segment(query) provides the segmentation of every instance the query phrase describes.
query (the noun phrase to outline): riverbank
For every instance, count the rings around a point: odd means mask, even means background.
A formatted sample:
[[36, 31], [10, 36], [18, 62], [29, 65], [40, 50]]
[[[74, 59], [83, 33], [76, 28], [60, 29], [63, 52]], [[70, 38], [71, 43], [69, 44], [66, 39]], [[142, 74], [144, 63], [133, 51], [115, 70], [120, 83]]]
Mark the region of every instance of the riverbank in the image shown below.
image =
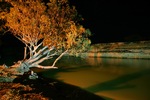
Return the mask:
[[[0, 99], [3, 100], [105, 100], [99, 96], [96, 95], [80, 88], [76, 86], [65, 83], [55, 79], [47, 78], [41, 76], [39, 72], [39, 78], [34, 80], [27, 78], [29, 77], [29, 73], [24, 73], [26, 74], [20, 75], [13, 80], [13, 82], [0, 82]], [[3, 73], [1, 70], [0, 75], [0, 80], [2, 76], [3, 78]]]
[[139, 41], [135, 42], [123, 42], [107, 43], [95, 44], [91, 46], [89, 50], [87, 52], [79, 54], [80, 56], [89, 57], [94, 57], [109, 58], [127, 58], [142, 59], [150, 59], [150, 41]]

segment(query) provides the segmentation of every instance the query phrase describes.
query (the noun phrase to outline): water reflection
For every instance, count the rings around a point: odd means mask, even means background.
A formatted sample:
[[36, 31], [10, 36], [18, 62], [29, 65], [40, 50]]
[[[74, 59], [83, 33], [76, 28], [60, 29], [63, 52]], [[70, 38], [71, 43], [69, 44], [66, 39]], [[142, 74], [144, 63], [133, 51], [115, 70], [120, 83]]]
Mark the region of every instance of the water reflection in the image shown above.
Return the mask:
[[140, 71], [135, 73], [124, 75], [121, 76], [117, 78], [106, 82], [100, 83], [97, 84], [86, 88], [88, 90], [94, 92], [104, 91], [109, 90], [115, 90], [129, 88], [134, 88], [137, 86], [134, 84], [128, 84], [127, 82], [137, 79], [143, 76], [143, 75], [150, 74], [150, 72], [149, 74], [150, 70], [142, 70], [144, 71]]
[[150, 67], [149, 60], [131, 59], [119, 59], [99, 58], [88, 58], [84, 59], [71, 57], [65, 58], [65, 57], [57, 63], [57, 65], [62, 67], [58, 69], [60, 70], [50, 70], [42, 74], [47, 77], [56, 78], [70, 84], [78, 86], [96, 94], [102, 96], [114, 99], [115, 100], [150, 100], [149, 94], [150, 90], [150, 79], [149, 81], [150, 75]]
[[[149, 60], [144, 59], [146, 60], [138, 59], [120, 59], [106, 58], [87, 58], [86, 60], [90, 65], [94, 66], [98, 66], [103, 64], [105, 66], [106, 65], [110, 65], [108, 66], [113, 65], [118, 66], [122, 67], [120, 66], [125, 67], [132, 67], [130, 66], [135, 67], [139, 67], [143, 66], [144, 68], [146, 67], [150, 67], [149, 64], [150, 66], [149, 61]], [[144, 63], [144, 66], [143, 65]]]

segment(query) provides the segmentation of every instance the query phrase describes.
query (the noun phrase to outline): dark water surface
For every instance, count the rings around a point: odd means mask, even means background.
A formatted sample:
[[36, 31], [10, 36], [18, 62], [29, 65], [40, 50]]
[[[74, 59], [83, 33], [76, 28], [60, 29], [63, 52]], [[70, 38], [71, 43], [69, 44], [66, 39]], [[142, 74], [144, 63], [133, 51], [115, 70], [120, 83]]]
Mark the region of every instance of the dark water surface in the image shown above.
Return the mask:
[[60, 68], [56, 70], [50, 70], [43, 73], [45, 77], [55, 78], [67, 83], [78, 86], [86, 90], [96, 94], [105, 97], [110, 99], [108, 100], [150, 100], [150, 60], [132, 59], [120, 59], [100, 58], [92, 58], [84, 59], [68, 57], [64, 57], [63, 59], [59, 61], [57, 65], [61, 67]]

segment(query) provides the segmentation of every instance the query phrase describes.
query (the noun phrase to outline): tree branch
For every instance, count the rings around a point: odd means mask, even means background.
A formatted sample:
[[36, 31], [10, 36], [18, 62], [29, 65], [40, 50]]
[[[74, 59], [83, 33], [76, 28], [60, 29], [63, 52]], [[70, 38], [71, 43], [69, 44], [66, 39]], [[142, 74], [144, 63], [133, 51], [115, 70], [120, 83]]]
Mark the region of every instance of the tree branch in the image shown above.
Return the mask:
[[[42, 56], [46, 56], [46, 59], [45, 60], [47, 59], [50, 59], [50, 57], [51, 57], [57, 54], [55, 53], [51, 55], [49, 55], [50, 51], [53, 50], [53, 48], [49, 50], [49, 49], [45, 50], [46, 49], [45, 46], [44, 49], [39, 51], [38, 53], [35, 53], [35, 55], [32, 56], [32, 58], [29, 59], [29, 60], [27, 61], [29, 63], [37, 62], [38, 59], [40, 59]], [[45, 51], [44, 51], [45, 50]]]
[[27, 47], [28, 46], [24, 47], [24, 59], [26, 59], [27, 55]]
[[41, 41], [41, 43], [34, 47], [33, 51], [31, 52], [35, 52], [43, 43]]
[[43, 69], [53, 69], [51, 68], [55, 69], [58, 69], [58, 67], [50, 66], [46, 66], [38, 65], [35, 67]]
[[54, 61], [52, 66], [54, 67], [58, 60], [67, 52], [69, 51], [67, 50], [64, 52]]

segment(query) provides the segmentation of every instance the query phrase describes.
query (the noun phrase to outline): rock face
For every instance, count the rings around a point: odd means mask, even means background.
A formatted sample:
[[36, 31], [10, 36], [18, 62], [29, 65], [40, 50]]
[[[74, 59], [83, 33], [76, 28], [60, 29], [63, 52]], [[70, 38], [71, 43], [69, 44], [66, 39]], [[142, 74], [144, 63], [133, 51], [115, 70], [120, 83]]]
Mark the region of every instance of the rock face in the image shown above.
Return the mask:
[[130, 58], [145, 59], [150, 59], [150, 41], [139, 41], [137, 42], [122, 42], [110, 43], [106, 43], [96, 44], [92, 45], [90, 50], [89, 51], [85, 53], [81, 53], [80, 55], [82, 56], [91, 57], [106, 57], [110, 58], [108, 57], [115, 58]]

